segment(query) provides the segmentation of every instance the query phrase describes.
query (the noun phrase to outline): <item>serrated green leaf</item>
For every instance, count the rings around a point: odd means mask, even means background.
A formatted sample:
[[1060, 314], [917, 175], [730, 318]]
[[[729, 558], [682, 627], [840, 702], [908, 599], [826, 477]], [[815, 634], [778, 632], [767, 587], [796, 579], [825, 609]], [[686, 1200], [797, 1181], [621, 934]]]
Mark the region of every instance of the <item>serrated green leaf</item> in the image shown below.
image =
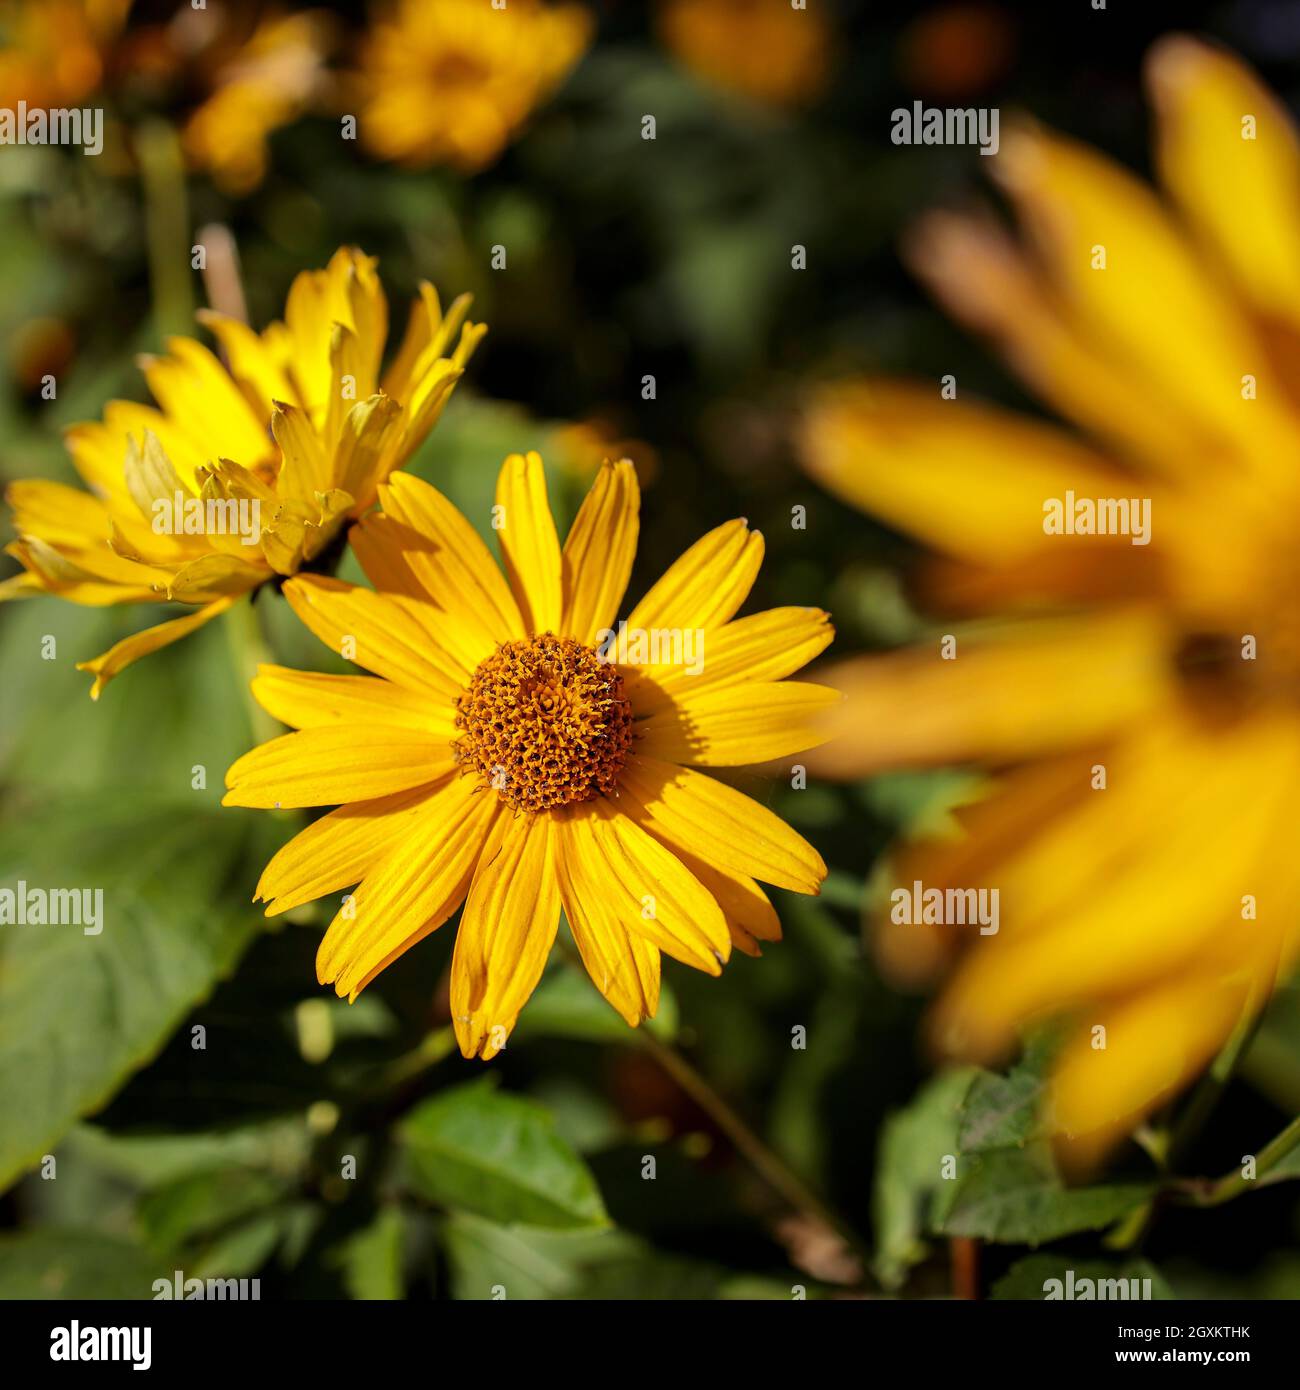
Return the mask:
[[597, 1185], [585, 1163], [558, 1135], [547, 1110], [520, 1097], [499, 1092], [487, 1081], [476, 1081], [452, 1089], [416, 1107], [402, 1123], [399, 1134], [406, 1147], [412, 1183], [417, 1191], [438, 1204], [473, 1212], [499, 1223], [520, 1223], [549, 1228], [592, 1228], [609, 1222]]
[[1154, 1183], [1111, 1184], [1067, 1189], [1056, 1169], [1046, 1142], [961, 1157], [952, 1198], [938, 1215], [937, 1229], [946, 1235], [978, 1237], [995, 1242], [1036, 1244], [1082, 1231], [1103, 1228], [1149, 1199], [1154, 1191]]
[[1024, 1057], [1005, 1076], [982, 1071], [973, 1082], [963, 1102], [957, 1142], [961, 1152], [969, 1154], [1022, 1144], [1041, 1135], [1040, 1112], [1046, 1088], [1046, 1070], [1054, 1051], [1049, 1039], [1041, 1034], [1027, 1046]]
[[939, 1074], [921, 1089], [907, 1108], [891, 1116], [882, 1128], [873, 1201], [877, 1241], [876, 1272], [882, 1282], [892, 1289], [902, 1283], [909, 1268], [923, 1260], [929, 1251], [923, 1235], [933, 1226], [932, 1211], [936, 1197], [953, 1183], [942, 1178], [944, 1158], [956, 1156], [962, 1102], [977, 1073], [971, 1068], [960, 1068]]

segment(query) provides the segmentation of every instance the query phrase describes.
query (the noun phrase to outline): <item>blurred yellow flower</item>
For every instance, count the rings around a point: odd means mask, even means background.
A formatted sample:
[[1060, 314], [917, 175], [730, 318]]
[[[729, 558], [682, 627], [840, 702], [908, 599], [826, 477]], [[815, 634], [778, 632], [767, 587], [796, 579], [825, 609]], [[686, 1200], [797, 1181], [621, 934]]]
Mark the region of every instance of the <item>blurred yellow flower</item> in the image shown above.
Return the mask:
[[996, 339], [1023, 379], [1094, 442], [918, 385], [871, 381], [826, 389], [812, 407], [803, 441], [808, 467], [835, 492], [934, 548], [943, 558], [930, 575], [931, 596], [983, 619], [949, 644], [853, 661], [826, 678], [849, 692], [843, 737], [822, 753], [822, 771], [854, 776], [905, 763], [976, 761], [1003, 774], [990, 797], [959, 814], [963, 834], [947, 846], [910, 846], [893, 875], [903, 887], [999, 890], [1001, 929], [882, 922], [880, 951], [893, 970], [917, 975], [942, 963], [956, 937], [969, 941], [934, 1018], [934, 1036], [947, 1050], [984, 1059], [1002, 1052], [1026, 1023], [1063, 1014], [1074, 1022], [1053, 1076], [1055, 1122], [1085, 1156], [1105, 1148], [1196, 1074], [1296, 961], [1300, 868], [1289, 813], [1300, 763], [1300, 628], [1295, 615], [1300, 400], [1294, 386], [1300, 318], [1300, 143], [1282, 107], [1234, 57], [1184, 37], [1169, 37], [1150, 53], [1147, 76], [1158, 114], [1157, 166], [1172, 207], [1103, 156], [1036, 128], [1014, 131], [992, 164], [1027, 232], [1028, 250], [984, 219], [947, 214], [926, 221], [911, 250], [914, 264], [958, 317]]
[[267, 139], [270, 133], [305, 111], [323, 81], [322, 56], [327, 43], [328, 27], [319, 12], [302, 12], [284, 16], [262, 17], [247, 39], [209, 57], [204, 64], [211, 93], [186, 121], [181, 138], [189, 166], [208, 171], [220, 188], [234, 195], [247, 193], [262, 182], [267, 168]]
[[265, 177], [268, 135], [305, 111], [323, 82], [323, 57], [332, 35], [332, 17], [319, 9], [288, 14], [227, 6], [181, 7], [167, 23], [152, 22], [146, 10], [136, 22], [131, 0], [0, 0], [0, 105], [13, 107], [20, 100], [41, 108], [73, 106], [107, 93], [132, 100], [143, 94], [150, 104], [179, 107], [183, 147], [189, 168], [208, 172], [222, 190], [235, 196], [251, 191]]
[[[465, 902], [451, 970], [451, 1008], [462, 1053], [489, 1059], [500, 1051], [543, 972], [563, 908], [582, 959], [599, 990], [632, 1027], [656, 1013], [662, 952], [715, 976], [734, 946], [756, 956], [759, 942], [780, 939], [780, 921], [757, 880], [815, 895], [826, 872], [819, 854], [770, 810], [702, 771], [779, 757], [811, 746], [816, 714], [840, 697], [823, 687], [783, 680], [822, 651], [833, 636], [824, 611], [782, 608], [734, 620], [762, 564], [763, 538], [739, 519], [717, 527], [684, 553], [633, 609], [621, 634], [674, 634], [682, 646], [608, 645], [635, 559], [640, 493], [630, 461], [604, 465], [561, 547], [548, 504], [542, 460], [534, 453], [505, 459], [495, 497], [504, 577], [471, 524], [437, 490], [405, 474], [380, 487], [383, 510], [353, 528], [351, 542], [375, 590], [305, 574], [287, 582], [284, 592], [305, 625], [373, 676], [321, 675], [264, 665], [252, 691], [269, 712], [296, 730], [245, 754], [228, 771], [226, 804], [256, 807], [338, 806], [286, 845], [268, 865], [257, 888], [271, 915], [356, 884], [319, 946], [318, 977], [351, 1000], [391, 962], [442, 924]], [[702, 634], [698, 669], [680, 659], [692, 634]]]
[[284, 317], [258, 334], [237, 320], [210, 312], [199, 315], [217, 339], [227, 364], [193, 338], [171, 338], [165, 356], [146, 359], [142, 368], [158, 407], [111, 401], [101, 421], [73, 426], [66, 435], [70, 453], [90, 492], [49, 481], [16, 482], [7, 490], [19, 538], [8, 547], [25, 571], [0, 586], [0, 599], [43, 591], [91, 606], [169, 599], [193, 606], [195, 612], [131, 636], [81, 667], [96, 676], [92, 696], [131, 662], [197, 629], [246, 593], [276, 576], [290, 575], [320, 555], [348, 519], [372, 506], [378, 485], [404, 464], [432, 429], [485, 328], [465, 321], [470, 297], [461, 295], [444, 316], [434, 286], [423, 282], [398, 353], [381, 376], [389, 308], [372, 259], [353, 249], [341, 249], [325, 270], [301, 273], [289, 291]]
[[562, 82], [588, 46], [593, 28], [592, 14], [580, 5], [514, 0], [500, 10], [482, 0], [400, 0], [380, 12], [363, 46], [353, 88], [358, 101], [360, 136], [375, 155], [416, 168], [438, 164], [471, 174], [496, 160], [532, 112]]
[[829, 67], [831, 30], [815, 0], [808, 9], [794, 10], [787, 0], [662, 0], [657, 9], [657, 26], [661, 39], [681, 63], [703, 81], [769, 105], [783, 107], [807, 104], [823, 91]]

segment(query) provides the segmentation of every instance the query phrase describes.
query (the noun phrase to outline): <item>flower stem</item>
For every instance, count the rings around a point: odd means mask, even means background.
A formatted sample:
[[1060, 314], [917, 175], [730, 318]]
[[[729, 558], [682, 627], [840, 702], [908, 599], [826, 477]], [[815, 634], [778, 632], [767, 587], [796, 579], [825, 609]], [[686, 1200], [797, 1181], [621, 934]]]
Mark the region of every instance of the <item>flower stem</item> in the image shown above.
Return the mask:
[[1169, 1166], [1176, 1165], [1217, 1105], [1234, 1073], [1238, 1063], [1252, 1040], [1263, 1016], [1262, 1000], [1252, 1000], [1230, 1037], [1199, 1084], [1170, 1135], [1166, 1151]]
[[189, 218], [183, 156], [175, 130], [164, 120], [151, 120], [142, 124], [136, 133], [135, 145], [143, 188], [149, 269], [156, 336], [162, 341], [172, 334], [190, 332], [193, 318]]
[[863, 1239], [835, 1212], [773, 1151], [759, 1137], [682, 1054], [643, 1028], [637, 1033], [641, 1044], [655, 1059], [666, 1073], [704, 1109], [770, 1188], [793, 1208], [840, 1236], [862, 1261], [864, 1270], [870, 1267], [871, 1253]]
[[1203, 1207], [1220, 1205], [1242, 1194], [1256, 1184], [1260, 1178], [1278, 1166], [1300, 1143], [1300, 1116], [1297, 1116], [1259, 1152], [1256, 1158], [1254, 1178], [1247, 1178], [1239, 1169], [1213, 1181], [1195, 1179], [1178, 1181], [1173, 1187], [1170, 1194], [1173, 1200], [1182, 1204]]
[[233, 660], [236, 678], [244, 698], [253, 743], [260, 744], [276, 737], [280, 730], [276, 722], [258, 703], [252, 694], [251, 683], [257, 672], [258, 665], [269, 660], [270, 654], [266, 647], [253, 601], [252, 597], [235, 603], [224, 617], [224, 624]]

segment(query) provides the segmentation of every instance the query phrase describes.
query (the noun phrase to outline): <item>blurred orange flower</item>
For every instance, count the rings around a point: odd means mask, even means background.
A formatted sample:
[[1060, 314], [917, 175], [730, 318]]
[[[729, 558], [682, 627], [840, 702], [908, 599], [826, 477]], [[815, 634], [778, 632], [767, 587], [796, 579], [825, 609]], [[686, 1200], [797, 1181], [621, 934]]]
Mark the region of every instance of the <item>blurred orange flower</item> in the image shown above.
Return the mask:
[[183, 148], [190, 168], [208, 172], [223, 191], [237, 196], [255, 189], [266, 173], [266, 141], [272, 131], [301, 115], [318, 95], [323, 81], [323, 56], [331, 41], [332, 18], [322, 10], [286, 14], [243, 5], [183, 6], [167, 23], [132, 22], [132, 0], [0, 0], [0, 105], [13, 107], [20, 100], [41, 108], [81, 105], [93, 97], [111, 96], [116, 102], [142, 97], [183, 121]]
[[663, 0], [656, 13], [660, 38], [682, 64], [703, 81], [774, 107], [798, 106], [814, 100], [823, 90], [828, 72], [831, 30], [820, 10], [813, 8], [794, 10], [787, 0]]

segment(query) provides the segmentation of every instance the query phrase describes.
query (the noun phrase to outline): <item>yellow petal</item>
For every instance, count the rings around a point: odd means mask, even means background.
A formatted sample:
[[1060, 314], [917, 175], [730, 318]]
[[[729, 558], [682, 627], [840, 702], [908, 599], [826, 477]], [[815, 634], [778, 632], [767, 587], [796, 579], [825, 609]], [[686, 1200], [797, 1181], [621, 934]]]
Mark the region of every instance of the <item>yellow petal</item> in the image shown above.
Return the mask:
[[271, 418], [272, 433], [283, 454], [283, 463], [277, 481], [277, 492], [284, 497], [309, 498], [320, 492], [326, 492], [333, 484], [334, 478], [321, 439], [304, 410], [291, 405], [278, 404]]
[[558, 928], [560, 901], [554, 858], [552, 818], [544, 814], [517, 816], [500, 813], [480, 859], [458, 931], [452, 960], [450, 997], [453, 1023], [463, 1056], [489, 1059], [503, 1048], [519, 1014], [541, 976]]
[[734, 946], [751, 956], [760, 956], [759, 941], [773, 942], [781, 940], [782, 934], [779, 918], [768, 897], [754, 879], [707, 863], [696, 856], [677, 850], [678, 855], [686, 866], [716, 901], [723, 913]]
[[525, 625], [529, 633], [560, 632], [562, 605], [561, 554], [555, 527], [547, 499], [544, 469], [540, 456], [535, 452], [508, 455], [499, 474], [496, 495], [500, 528], [498, 534], [504, 568]]
[[1142, 377], [1115, 355], [1105, 339], [1094, 339], [1062, 309], [1031, 257], [991, 216], [936, 212], [925, 215], [912, 231], [906, 249], [909, 266], [953, 316], [991, 339], [1019, 377], [1058, 411], [1081, 426], [1091, 437], [1108, 442], [1158, 476], [1183, 477], [1203, 469], [1205, 442], [1194, 422], [1173, 412], [1153, 411]]
[[239, 320], [209, 309], [199, 309], [195, 318], [213, 333], [230, 368], [231, 374], [244, 385], [251, 398], [261, 402], [292, 402], [294, 391], [281, 363], [262, 337]]
[[714, 976], [730, 954], [731, 942], [722, 914], [715, 901], [673, 852], [624, 814], [616, 804], [602, 798], [570, 807], [569, 844], [574, 854], [583, 856], [586, 878], [606, 885], [604, 892], [617, 901], [620, 922], [668, 955]]
[[630, 757], [620, 776], [620, 805], [654, 836], [675, 850], [689, 853], [710, 864], [801, 893], [817, 894], [827, 868], [815, 849], [779, 817], [755, 800], [703, 773], [637, 755]]
[[461, 669], [446, 653], [434, 645], [427, 630], [394, 597], [321, 576], [299, 575], [284, 584], [284, 593], [297, 615], [311, 631], [336, 653], [408, 689], [433, 691], [445, 701], [455, 702], [462, 689]]
[[95, 677], [90, 697], [97, 700], [108, 682], [137, 660], [188, 635], [230, 607], [241, 595], [229, 595], [213, 602], [184, 617], [165, 622], [123, 639], [99, 656], [89, 661], [77, 664], [77, 669], [87, 671]]
[[813, 608], [784, 607], [740, 618], [706, 634], [699, 649], [699, 672], [693, 675], [689, 663], [643, 668], [621, 666], [627, 696], [639, 714], [649, 713], [674, 699], [710, 690], [725, 684], [778, 680], [800, 669], [822, 652], [835, 636], [826, 612]]
[[599, 633], [612, 627], [627, 586], [635, 556], [639, 529], [639, 487], [634, 465], [628, 459], [604, 464], [582, 504], [566, 539], [562, 555], [564, 611], [560, 633], [588, 645], [599, 645]]
[[226, 774], [227, 791], [222, 804], [266, 808], [320, 806], [373, 799], [429, 782], [454, 766], [454, 756], [444, 738], [395, 727], [330, 726], [310, 728], [278, 737], [250, 751], [233, 764]]
[[298, 671], [274, 665], [262, 664], [251, 686], [254, 696], [267, 711], [282, 722], [298, 729], [337, 724], [358, 724], [364, 726], [398, 726], [445, 738], [449, 743], [457, 737], [453, 706], [439, 702], [420, 691], [410, 690], [378, 678]]
[[734, 616], [747, 597], [761, 565], [765, 546], [760, 532], [751, 532], [743, 518], [727, 522], [706, 534], [678, 558], [635, 607], [627, 621], [629, 628], [650, 630], [656, 628], [709, 629], [721, 626]]
[[629, 929], [627, 922], [641, 913], [642, 906], [621, 881], [600, 878], [593, 872], [595, 856], [583, 848], [586, 828], [575, 830], [570, 813], [556, 819], [558, 883], [564, 911], [582, 960], [597, 988], [631, 1027], [655, 1015], [660, 987], [660, 951], [636, 931]]
[[876, 657], [856, 658], [820, 671], [821, 679], [845, 692], [844, 704], [833, 710], [825, 729], [829, 741], [807, 761], [821, 776], [849, 780], [880, 769], [919, 763], [943, 764], [975, 758], [996, 762], [1036, 755], [1102, 738], [1163, 707], [1174, 695], [1170, 674], [1172, 638], [1159, 614], [1141, 610], [1122, 611], [1022, 625], [1002, 635], [958, 635], [956, 659], [944, 660], [937, 645]]
[[729, 766], [760, 762], [808, 749], [830, 736], [824, 730], [824, 713], [844, 700], [839, 691], [823, 686], [791, 681], [734, 683], [672, 701], [641, 723], [639, 749], [647, 757], [702, 766]]
[[321, 943], [316, 960], [320, 983], [333, 983], [339, 996], [353, 998], [391, 962], [445, 922], [464, 900], [494, 819], [503, 815], [498, 797], [477, 791], [470, 779], [455, 777], [436, 790], [405, 823], [388, 853], [369, 869], [356, 892], [335, 917]]
[[106, 544], [90, 549], [76, 549], [66, 552], [48, 544], [35, 535], [26, 535], [5, 548], [6, 552], [21, 563], [39, 589], [87, 606], [106, 606], [120, 603], [158, 601], [158, 591], [168, 578], [167, 573], [137, 565], [116, 554]]
[[[1128, 745], [1108, 756], [1108, 789], [1098, 793], [1081, 784], [1076, 807], [988, 868], [985, 887], [998, 887], [1001, 904], [999, 931], [973, 943], [936, 1016], [935, 1029], [947, 1047], [989, 1056], [1009, 1041], [1019, 1023], [1042, 1012], [1061, 1012], [1197, 969], [1226, 974], [1251, 964], [1257, 942], [1280, 945], [1280, 934], [1261, 922], [1241, 922], [1241, 885], [1255, 883], [1277, 848], [1277, 829], [1292, 802], [1300, 758], [1300, 731], [1288, 716], [1209, 737], [1191, 725]], [[1231, 834], [1225, 834], [1225, 807], [1231, 807]]]
[[485, 543], [460, 511], [442, 494], [422, 480], [407, 474], [396, 474], [380, 492], [385, 515], [418, 534], [431, 559], [427, 565], [418, 555], [411, 558], [433, 601], [447, 605], [454, 594], [456, 604], [470, 610], [494, 643], [522, 638], [526, 633], [519, 606]]
[[[1101, 1131], [1101, 1145], [1132, 1129], [1135, 1122], [1197, 1074], [1224, 1042], [1241, 1016], [1246, 991], [1227, 982], [1182, 977], [1157, 990], [1145, 992], [1116, 1006], [1095, 1011], [1085, 1019], [1086, 1031], [1063, 1052], [1055, 1067], [1051, 1091], [1054, 1118], [1059, 1129], [1075, 1136]], [[1094, 1047], [1092, 1027], [1105, 1027], [1106, 1048]]]
[[[1070, 312], [1083, 330], [1147, 387], [1155, 409], [1184, 412], [1212, 440], [1230, 440], [1260, 462], [1269, 447], [1260, 430], [1277, 423], [1281, 406], [1265, 393], [1256, 401], [1242, 401], [1241, 376], [1263, 360], [1263, 347], [1152, 193], [1137, 179], [1106, 158], [1076, 143], [1023, 129], [1005, 137], [995, 170], [1019, 209]], [[1095, 269], [1095, 247], [1105, 247], [1105, 269]]]
[[[824, 388], [814, 401], [803, 429], [802, 454], [807, 469], [823, 484], [850, 503], [948, 554], [997, 566], [1015, 562], [1040, 549], [1061, 546], [1063, 537], [1045, 533], [1045, 501], [1065, 498], [1068, 490], [1080, 498], [1130, 497], [1136, 492], [1132, 481], [1106, 465], [1100, 457], [1056, 428], [990, 406], [941, 399], [935, 387], [914, 383], [866, 380]], [[1150, 498], [1150, 485], [1143, 483], [1139, 496]]]
[[110, 511], [102, 500], [85, 491], [62, 484], [40, 480], [19, 480], [10, 484], [4, 494], [13, 512], [13, 528], [18, 534], [32, 533], [53, 546], [102, 545], [108, 538], [112, 524]]
[[322, 816], [286, 843], [267, 864], [258, 883], [255, 899], [267, 902], [266, 916], [273, 916], [357, 883], [403, 839], [420, 809], [436, 789], [457, 775], [449, 772], [442, 780], [380, 798], [343, 805]]
[[355, 403], [344, 417], [334, 454], [332, 484], [360, 500], [358, 510], [363, 510], [373, 496], [384, 454], [400, 425], [401, 410], [399, 404], [388, 397], [377, 394]]
[[1271, 317], [1285, 315], [1297, 326], [1300, 313], [1300, 146], [1290, 114], [1244, 64], [1227, 52], [1180, 34], [1158, 41], [1147, 57], [1147, 76], [1157, 111], [1157, 151], [1162, 182], [1173, 194], [1193, 228], [1260, 313]]
[[209, 350], [193, 339], [175, 336], [166, 341], [168, 356], [145, 358], [142, 365], [151, 391], [163, 411], [206, 460], [225, 456], [251, 465], [271, 452], [266, 434], [266, 420], [260, 418], [229, 373]]

